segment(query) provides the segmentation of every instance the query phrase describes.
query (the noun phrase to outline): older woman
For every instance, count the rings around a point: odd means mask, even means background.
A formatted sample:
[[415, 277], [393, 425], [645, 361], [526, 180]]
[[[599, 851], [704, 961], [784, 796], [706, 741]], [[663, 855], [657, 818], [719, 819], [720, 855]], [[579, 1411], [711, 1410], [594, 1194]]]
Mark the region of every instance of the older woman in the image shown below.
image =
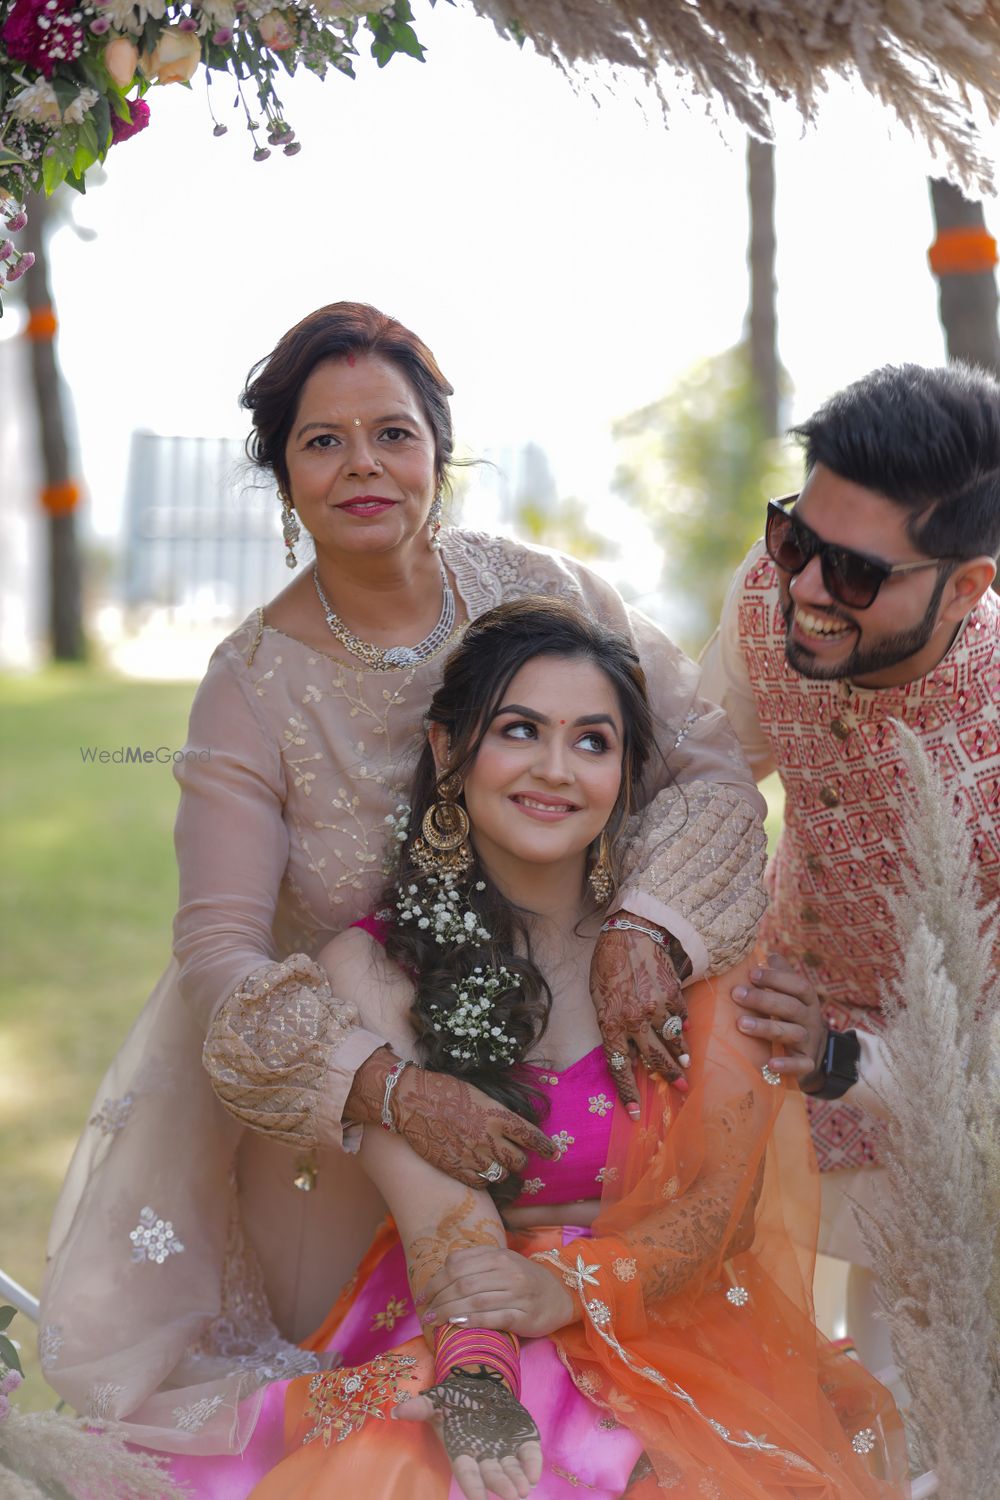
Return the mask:
[[290, 563], [305, 527], [314, 541], [315, 561], [217, 648], [193, 705], [187, 756], [177, 769], [182, 792], [176, 830], [180, 886], [173, 959], [105, 1078], [55, 1212], [43, 1298], [42, 1363], [51, 1384], [80, 1411], [127, 1422], [136, 1441], [169, 1453], [239, 1453], [257, 1417], [251, 1394], [271, 1380], [316, 1368], [316, 1357], [301, 1347], [358, 1261], [385, 1207], [352, 1156], [363, 1124], [381, 1121], [392, 1093], [392, 1120], [420, 1156], [469, 1184], [495, 1180], [523, 1164], [525, 1150], [553, 1151], [543, 1135], [460, 1080], [409, 1067], [401, 1077], [382, 1038], [359, 1027], [350, 995], [334, 996], [314, 958], [331, 938], [371, 910], [384, 878], [386, 848], [445, 656], [469, 620], [509, 598], [540, 592], [569, 599], [633, 639], [648, 673], [660, 752], [643, 788], [646, 798], [668, 786], [618, 905], [625, 927], [605, 935], [597, 963], [609, 1059], [629, 1096], [629, 1043], [655, 1067], [676, 1073], [652, 1026], [661, 1024], [680, 968], [697, 977], [727, 969], [746, 949], [762, 907], [760, 803], [722, 713], [694, 698], [694, 668], [650, 622], [628, 610], [606, 584], [572, 560], [514, 542], [440, 525], [452, 444], [448, 385], [427, 348], [400, 324], [364, 304], [336, 303], [302, 320], [253, 373], [242, 400], [254, 415], [253, 457], [278, 480]]

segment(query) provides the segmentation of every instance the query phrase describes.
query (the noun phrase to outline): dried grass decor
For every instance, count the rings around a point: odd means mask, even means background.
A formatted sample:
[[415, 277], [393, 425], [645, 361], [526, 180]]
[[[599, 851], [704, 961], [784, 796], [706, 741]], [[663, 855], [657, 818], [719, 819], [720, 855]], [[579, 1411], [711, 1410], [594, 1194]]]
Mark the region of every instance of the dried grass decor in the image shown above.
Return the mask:
[[905, 960], [901, 975], [883, 997], [888, 1024], [884, 1042], [891, 1085], [890, 1116], [883, 1147], [886, 1183], [878, 1218], [862, 1216], [861, 1229], [870, 1251], [897, 1364], [911, 1393], [910, 1435], [918, 1464], [937, 1471], [942, 1500], [996, 1500], [1000, 1473], [1000, 1043], [1000, 983], [992, 965], [999, 913], [980, 906], [971, 836], [952, 808], [953, 788], [944, 785], [913, 732], [897, 724], [903, 766], [912, 785], [912, 808], [906, 824], [904, 890], [893, 902]]
[[805, 120], [811, 121], [831, 77], [853, 78], [891, 108], [903, 123], [945, 154], [960, 181], [989, 189], [992, 171], [977, 145], [968, 117], [971, 99], [979, 96], [992, 119], [1000, 109], [1000, 3], [992, 0], [690, 0], [470, 0], [476, 12], [492, 20], [501, 33], [518, 41], [527, 40], [568, 72], [600, 62], [637, 71], [655, 84], [660, 66], [685, 76], [694, 92], [719, 101], [756, 136], [770, 137], [769, 97], [794, 101]]

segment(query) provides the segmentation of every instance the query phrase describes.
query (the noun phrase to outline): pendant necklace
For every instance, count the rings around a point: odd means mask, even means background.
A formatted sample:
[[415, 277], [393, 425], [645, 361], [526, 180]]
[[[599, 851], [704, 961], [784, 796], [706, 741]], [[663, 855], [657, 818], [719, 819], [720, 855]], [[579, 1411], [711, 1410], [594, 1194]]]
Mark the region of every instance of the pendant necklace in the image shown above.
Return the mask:
[[334, 637], [353, 655], [375, 670], [401, 669], [419, 664], [434, 654], [448, 639], [454, 627], [456, 615], [455, 597], [442, 562], [440, 566], [443, 596], [441, 613], [437, 623], [425, 638], [413, 646], [397, 646], [382, 648], [363, 640], [350, 631], [331, 606], [321, 585], [317, 566], [313, 567], [313, 579], [316, 592], [328, 626]]

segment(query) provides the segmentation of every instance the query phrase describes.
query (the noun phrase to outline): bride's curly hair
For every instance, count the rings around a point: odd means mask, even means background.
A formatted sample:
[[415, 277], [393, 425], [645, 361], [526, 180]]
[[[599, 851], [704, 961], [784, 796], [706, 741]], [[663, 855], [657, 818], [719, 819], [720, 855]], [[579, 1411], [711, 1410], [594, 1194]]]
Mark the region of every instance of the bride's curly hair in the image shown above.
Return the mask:
[[[622, 774], [618, 796], [606, 827], [606, 849], [613, 891], [619, 886], [623, 826], [634, 811], [636, 793], [655, 740], [644, 672], [631, 642], [557, 597], [534, 596], [503, 604], [471, 622], [460, 645], [449, 658], [427, 714], [427, 723], [441, 725], [447, 733], [450, 763], [438, 773], [430, 743], [425, 743], [413, 779], [407, 837], [401, 847], [398, 871], [383, 895], [382, 910], [395, 912], [400, 889], [418, 888], [416, 898], [427, 910], [428, 876], [412, 858], [426, 810], [441, 799], [443, 783], [463, 782], [516, 673], [539, 656], [589, 660], [605, 674], [615, 690], [623, 721]], [[508, 1108], [538, 1124], [543, 1100], [516, 1066], [546, 1030], [552, 991], [532, 958], [528, 912], [515, 906], [492, 882], [476, 854], [472, 828], [473, 866], [462, 880], [464, 908], [475, 912], [490, 941], [439, 945], [433, 928], [389, 921], [386, 954], [413, 977], [416, 989], [410, 1015], [424, 1066], [461, 1077]], [[513, 1062], [483, 1063], [478, 1056], [466, 1060], [453, 1055], [454, 1038], [435, 1030], [435, 1021], [459, 1004], [455, 991], [477, 966], [507, 969], [519, 982], [493, 1001], [493, 1020], [513, 1041]], [[499, 1201], [510, 1202], [521, 1189], [518, 1178], [507, 1178], [493, 1195]]]

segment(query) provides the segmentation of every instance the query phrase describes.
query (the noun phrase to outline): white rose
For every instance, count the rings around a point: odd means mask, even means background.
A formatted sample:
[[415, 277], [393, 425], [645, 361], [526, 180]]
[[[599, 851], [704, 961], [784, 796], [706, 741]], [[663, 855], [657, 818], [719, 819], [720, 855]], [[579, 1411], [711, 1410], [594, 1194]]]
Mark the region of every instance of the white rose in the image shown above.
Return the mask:
[[139, 64], [144, 74], [162, 84], [190, 81], [201, 60], [201, 42], [194, 32], [181, 30], [175, 26], [167, 26], [161, 32], [156, 46], [152, 54], [143, 54]]
[[62, 125], [62, 114], [54, 91], [48, 82], [41, 79], [21, 90], [11, 99], [9, 109], [16, 119], [42, 126], [57, 129]]
[[88, 88], [81, 91], [76, 98], [63, 112], [63, 119], [64, 123], [76, 125], [82, 124], [86, 113], [97, 103], [99, 96], [97, 91]]

